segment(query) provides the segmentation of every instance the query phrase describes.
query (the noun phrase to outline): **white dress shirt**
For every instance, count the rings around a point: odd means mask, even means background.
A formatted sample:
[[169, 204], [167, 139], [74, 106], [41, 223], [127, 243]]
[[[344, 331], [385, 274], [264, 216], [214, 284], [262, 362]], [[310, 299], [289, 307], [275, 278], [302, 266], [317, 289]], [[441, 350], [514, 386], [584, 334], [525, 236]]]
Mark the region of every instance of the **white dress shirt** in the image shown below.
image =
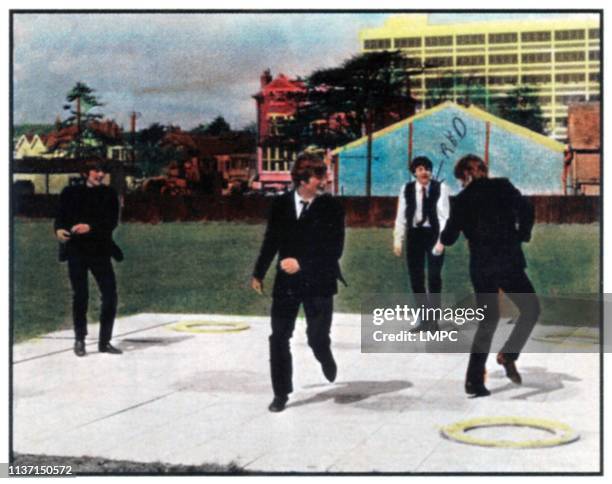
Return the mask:
[[[398, 205], [394, 230], [394, 247], [401, 248], [405, 238], [407, 221], [406, 220], [406, 207], [405, 192], [407, 183], [401, 189], [398, 199]], [[436, 209], [440, 234], [443, 230], [449, 217], [450, 206], [449, 199], [449, 192], [448, 188], [444, 183], [440, 183], [440, 195], [437, 202]], [[430, 183], [425, 187], [417, 181], [415, 184], [415, 194], [416, 202], [413, 220], [411, 222], [411, 227], [416, 227], [421, 220], [422, 208], [422, 192], [425, 188], [429, 194]], [[421, 225], [424, 227], [432, 227], [428, 219]]]
[[[294, 193], [294, 199], [296, 214], [296, 218], [299, 219], [302, 211], [304, 208], [308, 209], [309, 205], [314, 201], [314, 198], [309, 201], [306, 200], [300, 197], [297, 190], [295, 190]], [[305, 207], [301, 202], [306, 202], [307, 204]]]

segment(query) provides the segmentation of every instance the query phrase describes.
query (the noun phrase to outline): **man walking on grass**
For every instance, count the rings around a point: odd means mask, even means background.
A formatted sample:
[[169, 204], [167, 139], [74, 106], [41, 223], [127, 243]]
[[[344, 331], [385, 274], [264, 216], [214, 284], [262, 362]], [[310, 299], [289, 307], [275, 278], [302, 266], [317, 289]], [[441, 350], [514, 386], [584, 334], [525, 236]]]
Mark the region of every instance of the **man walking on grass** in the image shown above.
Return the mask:
[[107, 169], [99, 160], [85, 163], [84, 184], [66, 187], [61, 193], [58, 213], [55, 222], [55, 234], [60, 243], [60, 261], [67, 261], [69, 277], [73, 295], [72, 305], [75, 336], [74, 352], [78, 357], [86, 356], [85, 339], [87, 332], [88, 285], [88, 273], [91, 272], [101, 292], [101, 300], [100, 329], [98, 347], [100, 352], [119, 355], [123, 352], [110, 344], [117, 305], [116, 281], [111, 258], [120, 260], [124, 257], [118, 246], [113, 242], [112, 233], [118, 223], [119, 209], [118, 197], [114, 189], [103, 184]]

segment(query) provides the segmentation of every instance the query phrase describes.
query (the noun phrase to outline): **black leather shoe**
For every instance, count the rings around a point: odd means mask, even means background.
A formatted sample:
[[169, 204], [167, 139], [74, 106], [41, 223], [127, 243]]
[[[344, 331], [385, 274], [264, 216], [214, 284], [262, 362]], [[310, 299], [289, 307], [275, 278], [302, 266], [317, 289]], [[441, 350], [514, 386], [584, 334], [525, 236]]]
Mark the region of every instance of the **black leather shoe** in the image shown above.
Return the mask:
[[516, 367], [515, 361], [507, 358], [505, 354], [500, 352], [497, 355], [496, 359], [498, 364], [502, 365], [505, 369], [506, 375], [513, 383], [517, 384], [521, 384], [522, 380], [521, 376]]
[[74, 352], [77, 356], [81, 357], [86, 355], [86, 351], [85, 344], [84, 340], [75, 340], [74, 347]]
[[109, 343], [107, 343], [103, 345], [99, 345], [98, 350], [99, 348], [99, 352], [103, 353], [116, 354], [123, 354], [122, 350], [119, 349], [113, 346]]
[[326, 378], [329, 382], [334, 382], [336, 378], [337, 374], [337, 366], [332, 356], [330, 359], [325, 361], [321, 364], [323, 373]]
[[468, 395], [472, 395], [475, 397], [483, 397], [488, 396], [492, 393], [485, 387], [483, 383], [473, 383], [466, 380], [465, 387], [465, 391]]
[[289, 397], [285, 396], [275, 396], [268, 408], [270, 412], [278, 413], [284, 410]]

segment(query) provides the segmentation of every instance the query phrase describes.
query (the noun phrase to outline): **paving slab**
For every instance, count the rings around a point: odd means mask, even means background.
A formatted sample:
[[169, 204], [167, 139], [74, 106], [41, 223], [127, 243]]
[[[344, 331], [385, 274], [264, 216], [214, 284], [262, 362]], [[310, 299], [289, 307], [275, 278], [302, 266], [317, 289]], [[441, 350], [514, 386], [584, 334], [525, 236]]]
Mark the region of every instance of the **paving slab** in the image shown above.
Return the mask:
[[[125, 351], [121, 356], [97, 353], [97, 325], [90, 325], [86, 358], [78, 358], [72, 353], [72, 331], [59, 331], [13, 346], [13, 446], [18, 453], [92, 457], [186, 465], [234, 463], [254, 472], [398, 472], [402, 473], [479, 472], [598, 472], [600, 459], [599, 354], [580, 353], [525, 353], [519, 361], [524, 381], [521, 386], [510, 383], [492, 357], [489, 362], [487, 384], [493, 394], [488, 398], [468, 399], [463, 391], [467, 354], [385, 354], [360, 352], [361, 322], [359, 314], [335, 314], [332, 332], [333, 348], [339, 368], [336, 383], [327, 383], [307, 344], [304, 321], [299, 318], [292, 342], [295, 390], [285, 411], [274, 415], [266, 409], [272, 397], [268, 358], [269, 318], [232, 315], [178, 314], [138, 314], [116, 320], [114, 343]], [[492, 416], [539, 418], [566, 423], [581, 435], [579, 440], [567, 445], [541, 449], [483, 448], [443, 439], [440, 430], [445, 425], [470, 418]], [[176, 324], [205, 322], [248, 324], [249, 328], [240, 332], [204, 333], [176, 331]], [[509, 431], [517, 438], [541, 437], [538, 431], [521, 429]], [[564, 328], [547, 326], [538, 329], [552, 334]], [[490, 428], [487, 435], [507, 434]], [[541, 342], [534, 348], [548, 348]]]

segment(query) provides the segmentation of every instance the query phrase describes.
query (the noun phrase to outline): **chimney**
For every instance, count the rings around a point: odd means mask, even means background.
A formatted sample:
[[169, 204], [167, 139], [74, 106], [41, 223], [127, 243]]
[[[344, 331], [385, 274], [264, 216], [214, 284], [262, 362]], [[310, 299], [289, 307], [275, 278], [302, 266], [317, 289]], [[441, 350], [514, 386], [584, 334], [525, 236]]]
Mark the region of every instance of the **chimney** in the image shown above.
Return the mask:
[[262, 74], [260, 78], [261, 88], [263, 88], [272, 81], [272, 77], [270, 71], [268, 67]]

